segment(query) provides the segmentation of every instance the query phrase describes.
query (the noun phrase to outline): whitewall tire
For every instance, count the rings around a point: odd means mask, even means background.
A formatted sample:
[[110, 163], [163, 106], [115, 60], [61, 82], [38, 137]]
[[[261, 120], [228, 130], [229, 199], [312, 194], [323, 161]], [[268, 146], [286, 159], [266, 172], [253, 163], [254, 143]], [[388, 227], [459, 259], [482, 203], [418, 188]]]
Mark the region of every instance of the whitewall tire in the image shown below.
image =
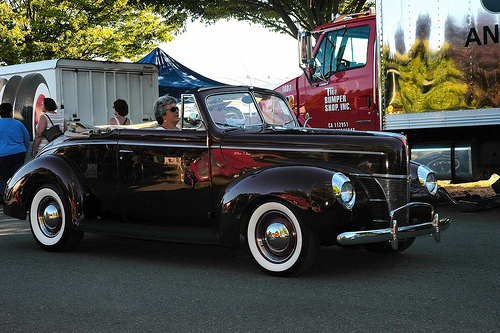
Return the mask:
[[61, 195], [59, 190], [55, 186], [47, 184], [39, 188], [36, 192], [31, 203], [29, 218], [32, 233], [36, 241], [44, 250], [51, 251], [55, 251], [68, 250], [77, 246], [80, 242], [83, 236], [83, 232], [73, 230], [71, 223], [71, 214], [69, 209], [69, 205]]
[[247, 229], [247, 241], [251, 255], [259, 267], [268, 274], [284, 276], [305, 271], [313, 264], [318, 252], [318, 240], [309, 230], [306, 226], [302, 224], [297, 216], [292, 210], [284, 204], [278, 202], [271, 201], [262, 204], [255, 209], [250, 218]]

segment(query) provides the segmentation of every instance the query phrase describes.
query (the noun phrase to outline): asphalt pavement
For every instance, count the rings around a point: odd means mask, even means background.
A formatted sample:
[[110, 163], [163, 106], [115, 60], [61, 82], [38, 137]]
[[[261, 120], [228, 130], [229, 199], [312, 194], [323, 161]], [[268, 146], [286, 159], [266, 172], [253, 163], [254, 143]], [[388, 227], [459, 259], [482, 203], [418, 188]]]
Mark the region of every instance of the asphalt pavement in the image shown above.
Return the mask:
[[216, 247], [170, 244], [99, 235], [86, 234], [80, 246], [75, 251], [64, 253], [50, 253], [39, 249], [31, 235], [28, 222], [15, 220], [0, 213], [0, 332], [403, 332], [500, 332], [500, 209], [474, 213], [460, 213], [449, 207], [441, 207], [441, 215], [451, 217], [451, 226], [442, 236], [441, 242], [437, 243], [429, 236], [419, 238], [408, 250], [397, 255], [373, 254], [360, 249], [345, 249], [334, 246], [323, 248], [317, 261], [310, 271], [297, 277], [278, 278], [265, 275], [255, 267], [245, 248], [235, 250]]

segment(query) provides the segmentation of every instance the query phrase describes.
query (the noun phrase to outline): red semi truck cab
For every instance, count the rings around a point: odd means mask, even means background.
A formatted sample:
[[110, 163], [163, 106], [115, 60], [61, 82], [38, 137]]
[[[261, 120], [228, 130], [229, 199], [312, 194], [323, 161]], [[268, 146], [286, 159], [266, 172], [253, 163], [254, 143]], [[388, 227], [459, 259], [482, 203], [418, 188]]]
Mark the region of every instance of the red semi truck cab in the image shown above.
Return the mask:
[[275, 89], [287, 96], [302, 123], [311, 127], [342, 130], [389, 131], [403, 134], [407, 137], [411, 159], [432, 168], [439, 179], [452, 181], [458, 183], [489, 179], [493, 173], [500, 174], [500, 44], [500, 5], [498, 0], [470, 0], [466, 1], [444, 0], [385, 0], [377, 2], [377, 7], [362, 13], [338, 17], [333, 22], [317, 27], [313, 32], [303, 32], [299, 34], [300, 65], [305, 73]]
[[[305, 119], [309, 118], [308, 123], [311, 127], [349, 130], [380, 130], [380, 116], [377, 112], [376, 103], [376, 81], [374, 76], [375, 60], [374, 48], [376, 37], [376, 23], [374, 10], [353, 15], [339, 17], [333, 23], [322, 25], [315, 29], [313, 33], [317, 41], [310, 62], [300, 62], [305, 73], [275, 89], [293, 101], [294, 110]], [[308, 55], [304, 54], [302, 58], [306, 59]]]

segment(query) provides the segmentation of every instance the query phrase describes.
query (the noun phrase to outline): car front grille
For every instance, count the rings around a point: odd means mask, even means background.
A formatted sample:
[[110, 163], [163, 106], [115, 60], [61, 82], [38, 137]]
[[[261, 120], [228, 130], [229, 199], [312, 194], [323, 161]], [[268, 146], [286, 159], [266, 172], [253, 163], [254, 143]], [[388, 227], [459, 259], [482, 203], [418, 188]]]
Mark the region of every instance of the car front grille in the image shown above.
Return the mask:
[[[362, 176], [357, 178], [363, 185], [370, 201], [373, 223], [373, 228], [377, 229], [389, 227], [389, 215], [391, 211], [408, 203], [409, 193], [409, 181], [405, 178], [376, 177], [370, 176]], [[400, 221], [401, 225], [406, 225], [407, 221]]]

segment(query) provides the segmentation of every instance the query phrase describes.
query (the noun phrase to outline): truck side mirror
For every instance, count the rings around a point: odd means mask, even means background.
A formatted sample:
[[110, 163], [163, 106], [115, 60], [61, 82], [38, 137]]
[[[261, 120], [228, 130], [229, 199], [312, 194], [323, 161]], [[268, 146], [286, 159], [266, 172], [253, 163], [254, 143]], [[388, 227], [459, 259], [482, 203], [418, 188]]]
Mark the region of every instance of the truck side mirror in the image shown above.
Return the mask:
[[304, 67], [309, 63], [312, 56], [312, 50], [311, 33], [309, 32], [299, 32], [300, 57], [300, 67]]

